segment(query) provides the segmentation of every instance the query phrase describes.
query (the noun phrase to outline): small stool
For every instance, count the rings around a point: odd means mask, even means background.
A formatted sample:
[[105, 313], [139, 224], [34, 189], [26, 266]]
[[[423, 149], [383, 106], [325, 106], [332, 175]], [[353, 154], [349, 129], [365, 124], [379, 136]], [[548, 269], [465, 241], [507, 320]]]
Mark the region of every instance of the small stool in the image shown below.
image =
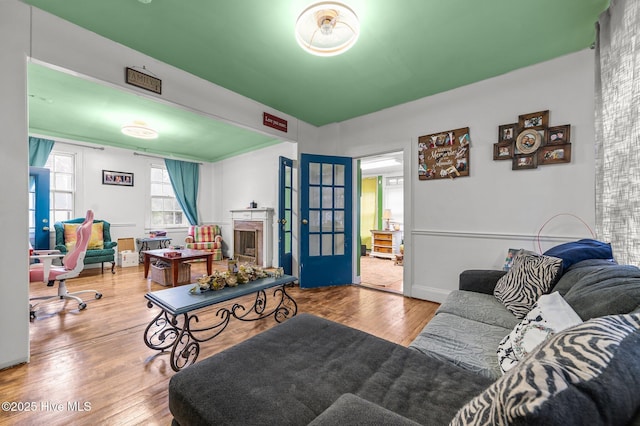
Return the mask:
[[394, 265], [398, 265], [402, 266], [403, 264], [403, 259], [404, 255], [402, 254], [396, 254], [395, 257]]

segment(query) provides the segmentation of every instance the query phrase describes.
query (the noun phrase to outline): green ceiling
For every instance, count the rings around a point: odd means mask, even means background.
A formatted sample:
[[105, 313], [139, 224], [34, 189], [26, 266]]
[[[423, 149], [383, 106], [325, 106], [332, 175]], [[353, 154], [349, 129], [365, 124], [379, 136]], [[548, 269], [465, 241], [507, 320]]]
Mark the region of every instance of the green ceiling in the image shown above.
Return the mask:
[[[297, 15], [314, 0], [192, 0], [186, 1], [154, 0], [147, 4], [134, 0], [23, 0], [26, 2], [127, 46], [316, 126], [342, 121], [488, 78], [589, 47], [595, 41], [595, 23], [600, 13], [608, 6], [609, 0], [396, 0], [345, 0], [361, 19], [361, 35], [355, 46], [343, 55], [332, 57], [318, 57], [305, 53], [296, 43], [293, 31]], [[184, 129], [175, 129], [167, 141], [182, 140]], [[108, 116], [109, 104], [104, 104], [102, 114], [90, 108], [85, 114]], [[29, 82], [32, 87], [37, 87], [37, 78], [30, 75]], [[200, 120], [186, 113], [188, 123]], [[35, 98], [48, 98], [34, 91]], [[151, 115], [164, 108], [158, 105]]]
[[[167, 156], [212, 162], [281, 142], [273, 137], [251, 131], [130, 93], [118, 90], [42, 66], [31, 63], [28, 68], [29, 118], [30, 133], [35, 134], [89, 142]], [[154, 140], [143, 140], [126, 136], [120, 132], [121, 125], [141, 119], [159, 132], [159, 137]]]

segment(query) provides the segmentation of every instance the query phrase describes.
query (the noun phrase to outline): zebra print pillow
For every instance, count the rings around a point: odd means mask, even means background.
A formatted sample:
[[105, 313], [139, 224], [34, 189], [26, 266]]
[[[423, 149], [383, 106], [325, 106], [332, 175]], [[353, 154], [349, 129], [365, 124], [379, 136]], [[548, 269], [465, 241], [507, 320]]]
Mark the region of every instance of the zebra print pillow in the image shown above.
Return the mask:
[[640, 313], [596, 318], [558, 333], [527, 356], [517, 367], [512, 369], [464, 406], [452, 420], [451, 425], [500, 425], [504, 424], [577, 425], [619, 425], [628, 424], [640, 407]]
[[562, 265], [562, 259], [553, 257], [540, 255], [527, 251], [523, 251], [516, 256], [510, 270], [502, 277], [498, 281], [494, 290], [494, 296], [512, 313], [519, 319], [523, 319], [531, 309], [540, 296], [549, 292], [558, 278]]

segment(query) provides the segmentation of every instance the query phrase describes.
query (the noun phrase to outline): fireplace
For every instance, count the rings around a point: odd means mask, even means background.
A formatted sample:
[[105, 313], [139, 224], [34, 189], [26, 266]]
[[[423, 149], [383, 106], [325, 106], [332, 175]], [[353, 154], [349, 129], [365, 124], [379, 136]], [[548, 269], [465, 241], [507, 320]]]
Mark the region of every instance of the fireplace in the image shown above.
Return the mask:
[[272, 263], [272, 227], [273, 209], [264, 209], [257, 209], [232, 210], [233, 228], [233, 258], [242, 263], [251, 263], [263, 267], [271, 267]]
[[256, 265], [263, 265], [262, 243], [264, 231], [262, 222], [256, 221], [250, 221], [238, 220], [234, 222], [234, 258], [240, 262], [252, 263]]

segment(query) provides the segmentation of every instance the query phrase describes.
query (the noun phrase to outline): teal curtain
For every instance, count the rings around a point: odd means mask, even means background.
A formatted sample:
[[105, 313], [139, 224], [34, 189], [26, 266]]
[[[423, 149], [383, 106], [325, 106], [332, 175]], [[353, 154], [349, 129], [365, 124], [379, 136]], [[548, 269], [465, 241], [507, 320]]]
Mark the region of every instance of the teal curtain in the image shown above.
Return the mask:
[[174, 192], [176, 196], [177, 200], [191, 225], [198, 225], [197, 202], [197, 198], [199, 178], [199, 164], [195, 163], [169, 159], [165, 159], [165, 163]]
[[53, 148], [55, 142], [51, 140], [33, 137], [29, 137], [29, 165], [36, 167], [44, 167], [50, 153]]

